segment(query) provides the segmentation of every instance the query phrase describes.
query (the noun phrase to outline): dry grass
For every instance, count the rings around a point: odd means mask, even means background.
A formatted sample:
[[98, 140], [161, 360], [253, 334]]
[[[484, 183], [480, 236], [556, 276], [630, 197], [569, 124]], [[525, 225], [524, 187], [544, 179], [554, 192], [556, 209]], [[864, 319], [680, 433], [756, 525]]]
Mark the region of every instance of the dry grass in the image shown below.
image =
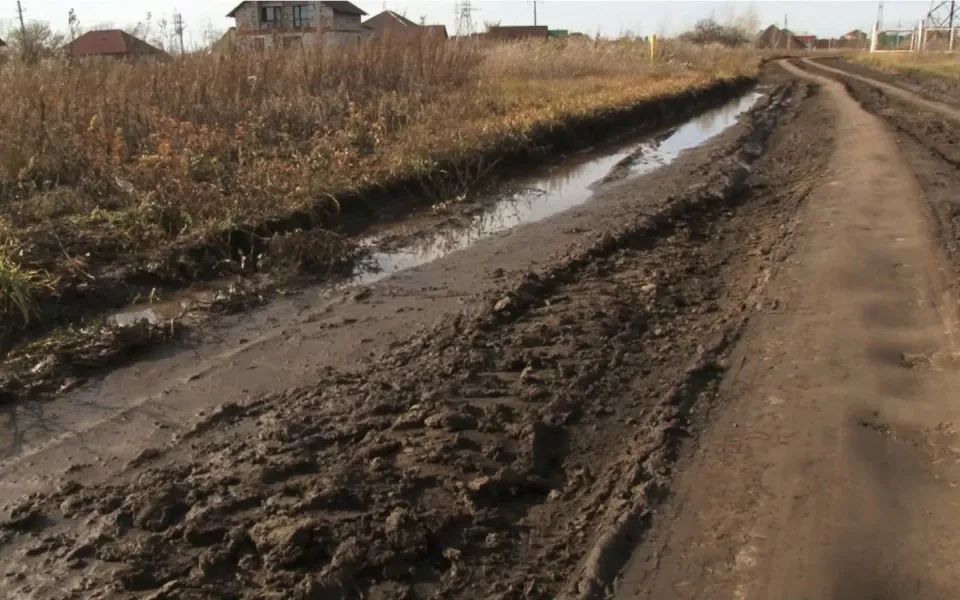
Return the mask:
[[[0, 67], [0, 213], [28, 243], [21, 256], [4, 259], [26, 270], [55, 270], [63, 280], [88, 276], [139, 256], [160, 264], [175, 248], [203, 244], [234, 228], [254, 226], [267, 219], [322, 206], [337, 210], [344, 195], [399, 181], [432, 179], [442, 164], [463, 169], [455, 178], [465, 185], [487, 168], [478, 158], [529, 146], [533, 133], [542, 127], [756, 72], [758, 57], [742, 52], [667, 44], [652, 65], [647, 44], [641, 41], [572, 41], [483, 47], [473, 43], [370, 45], [347, 51], [317, 48], [277, 54], [198, 55], [165, 62], [86, 61], [79, 63], [51, 60], [35, 66], [12, 62]], [[5, 296], [4, 306], [20, 305]]]
[[902, 52], [900, 53], [860, 53], [850, 56], [854, 61], [895, 74], [910, 75], [921, 75], [960, 79], [960, 57], [956, 54], [934, 53]]

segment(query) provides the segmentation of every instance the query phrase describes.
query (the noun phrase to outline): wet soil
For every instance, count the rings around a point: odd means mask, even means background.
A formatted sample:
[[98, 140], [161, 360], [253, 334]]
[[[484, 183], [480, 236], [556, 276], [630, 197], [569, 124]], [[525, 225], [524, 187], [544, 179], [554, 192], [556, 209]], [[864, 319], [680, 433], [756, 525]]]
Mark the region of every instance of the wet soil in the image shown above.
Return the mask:
[[[608, 220], [588, 204], [577, 219], [592, 230], [565, 228], [573, 216], [534, 225], [437, 263], [475, 289], [466, 309], [437, 306], [422, 331], [373, 341], [368, 360], [334, 363], [314, 374], [312, 384], [278, 392], [229, 398], [164, 444], [144, 449], [111, 475], [91, 478], [82, 464], [53, 479], [59, 483], [13, 502], [0, 528], [0, 555], [5, 571], [0, 587], [9, 596], [102, 598], [118, 596], [152, 598], [601, 598], [624, 562], [664, 491], [675, 446], [729, 367], [726, 356], [763, 297], [761, 290], [788, 254], [796, 211], [825, 167], [822, 147], [830, 132], [812, 87], [785, 83], [744, 117], [736, 129], [675, 168], [610, 189], [618, 211]], [[521, 268], [520, 254], [504, 255], [501, 268], [484, 260], [484, 252], [537, 243], [541, 234], [576, 241]], [[491, 271], [495, 285], [478, 293], [471, 272]], [[424, 283], [429, 269], [409, 277]], [[381, 297], [375, 290], [354, 301]]]
[[[954, 399], [960, 375], [951, 362], [957, 353], [956, 267], [939, 246], [925, 186], [886, 122], [862, 109], [841, 84], [814, 67], [806, 72], [786, 63], [792, 75], [820, 84], [823, 125], [815, 128], [833, 135], [820, 151], [829, 161], [799, 213], [792, 254], [771, 280], [763, 296], [781, 301], [777, 309], [758, 311], [745, 328], [707, 418], [694, 420], [693, 436], [682, 447], [669, 495], [653, 518], [653, 525], [622, 574], [614, 598], [819, 598], [841, 600], [920, 597], [950, 600], [960, 585], [960, 520], [953, 505], [960, 471], [955, 454], [960, 413]], [[910, 116], [923, 109], [917, 102], [908, 109]]]
[[[834, 75], [841, 80], [850, 94], [869, 112], [883, 119], [897, 134], [897, 142], [903, 155], [923, 189], [924, 198], [930, 209], [939, 243], [947, 250], [955, 266], [960, 272], [960, 199], [955, 192], [960, 186], [960, 122], [946, 118], [940, 114], [919, 108], [910, 102], [886, 94], [883, 90], [852, 78]], [[888, 75], [882, 82], [908, 89], [903, 78]], [[847, 64], [841, 64], [836, 67], [861, 75], [873, 77]]]

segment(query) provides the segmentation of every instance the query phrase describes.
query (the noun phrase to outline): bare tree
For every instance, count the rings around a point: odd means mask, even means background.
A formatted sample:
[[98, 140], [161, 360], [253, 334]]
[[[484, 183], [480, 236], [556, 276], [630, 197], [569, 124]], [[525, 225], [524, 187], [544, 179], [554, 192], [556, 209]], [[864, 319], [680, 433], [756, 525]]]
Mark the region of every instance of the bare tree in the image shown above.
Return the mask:
[[12, 29], [9, 34], [8, 44], [12, 52], [31, 59], [40, 59], [49, 57], [57, 53], [66, 43], [66, 36], [53, 30], [49, 23], [41, 21], [30, 21], [25, 23], [23, 29]]

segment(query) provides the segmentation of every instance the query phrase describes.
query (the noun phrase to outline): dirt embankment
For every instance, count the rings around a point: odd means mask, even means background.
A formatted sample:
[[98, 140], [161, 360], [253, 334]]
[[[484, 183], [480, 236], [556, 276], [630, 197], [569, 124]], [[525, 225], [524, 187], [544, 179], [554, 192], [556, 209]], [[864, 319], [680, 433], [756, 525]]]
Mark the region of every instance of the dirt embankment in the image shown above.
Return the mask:
[[172, 446], [145, 452], [112, 483], [87, 487], [68, 480], [53, 494], [29, 497], [15, 507], [1, 527], [7, 575], [0, 586], [8, 595], [106, 597], [114, 593], [153, 598], [543, 598], [600, 596], [629, 554], [628, 543], [641, 533], [668, 473], [673, 441], [684, 435], [688, 414], [701, 408], [725, 366], [724, 353], [757, 301], [758, 292], [782, 258], [793, 214], [824, 165], [822, 115], [808, 109], [819, 101], [809, 88], [786, 85], [750, 114], [742, 136], [718, 146], [703, 164], [700, 182], [676, 181], [674, 193], [640, 207], [618, 227], [586, 241], [579, 249], [515, 280], [478, 313], [459, 315], [382, 352], [372, 367], [321, 373], [313, 386], [221, 406]]
[[[868, 111], [880, 117], [896, 131], [901, 151], [919, 182], [935, 223], [939, 242], [948, 252], [954, 264], [960, 269], [960, 200], [954, 191], [960, 188], [960, 122], [946, 118], [942, 115], [922, 108], [903, 99], [890, 96], [881, 89], [853, 78], [832, 74], [831, 76], [840, 78], [853, 97]], [[832, 66], [874, 79], [874, 70], [844, 63]], [[905, 88], [903, 79], [885, 73], [884, 83]]]

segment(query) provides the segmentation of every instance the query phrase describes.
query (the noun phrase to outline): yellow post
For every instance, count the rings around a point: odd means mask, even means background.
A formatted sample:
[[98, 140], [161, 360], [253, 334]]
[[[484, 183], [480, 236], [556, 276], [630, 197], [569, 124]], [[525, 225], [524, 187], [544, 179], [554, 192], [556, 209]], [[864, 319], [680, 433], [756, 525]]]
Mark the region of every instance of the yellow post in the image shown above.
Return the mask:
[[656, 51], [657, 41], [657, 37], [655, 34], [650, 36], [650, 62], [653, 63], [655, 62]]

